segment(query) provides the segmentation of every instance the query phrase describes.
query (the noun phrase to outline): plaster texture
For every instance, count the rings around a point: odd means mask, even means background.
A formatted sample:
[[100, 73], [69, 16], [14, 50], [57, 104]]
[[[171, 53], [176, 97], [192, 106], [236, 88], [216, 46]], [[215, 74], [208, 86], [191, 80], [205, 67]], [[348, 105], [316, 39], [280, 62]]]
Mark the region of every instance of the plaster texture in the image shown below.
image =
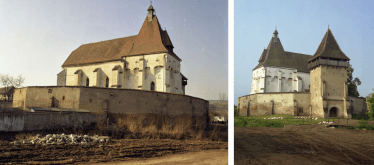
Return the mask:
[[252, 87], [250, 94], [260, 93], [281, 92], [303, 92], [307, 89], [309, 89], [310, 81], [310, 74], [303, 72], [298, 72], [297, 69], [280, 67], [262, 67], [253, 71]]
[[[151, 84], [155, 87], [153, 90], [162, 92], [166, 92], [184, 94], [184, 89], [182, 86], [182, 79], [180, 69], [180, 60], [167, 53], [162, 53], [160, 54], [156, 54], [135, 56], [123, 57], [122, 60], [86, 65], [82, 66], [64, 67], [57, 77], [57, 86], [85, 86], [102, 87], [130, 89], [147, 90], [151, 90]], [[107, 85], [107, 79], [109, 80]]]

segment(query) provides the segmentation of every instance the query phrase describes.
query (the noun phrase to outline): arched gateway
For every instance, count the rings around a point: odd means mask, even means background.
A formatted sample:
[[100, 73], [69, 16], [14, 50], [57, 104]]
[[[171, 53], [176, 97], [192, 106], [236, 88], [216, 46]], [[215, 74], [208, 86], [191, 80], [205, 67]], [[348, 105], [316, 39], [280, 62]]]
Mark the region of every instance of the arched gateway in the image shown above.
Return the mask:
[[333, 106], [330, 110], [329, 117], [337, 117], [338, 108], [334, 107]]

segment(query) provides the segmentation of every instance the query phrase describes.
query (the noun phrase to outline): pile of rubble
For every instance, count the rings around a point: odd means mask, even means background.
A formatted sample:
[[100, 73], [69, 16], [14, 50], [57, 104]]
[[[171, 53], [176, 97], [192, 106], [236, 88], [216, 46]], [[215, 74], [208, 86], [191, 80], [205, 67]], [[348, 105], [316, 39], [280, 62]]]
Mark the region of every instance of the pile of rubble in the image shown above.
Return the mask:
[[100, 137], [96, 135], [94, 136], [90, 136], [86, 135], [82, 136], [71, 134], [66, 136], [63, 132], [62, 134], [48, 134], [44, 137], [43, 137], [39, 134], [32, 138], [32, 140], [24, 140], [20, 142], [18, 141], [11, 142], [15, 145], [26, 144], [31, 144], [36, 145], [34, 144], [49, 145], [63, 144], [80, 145], [96, 144], [103, 143], [101, 144], [110, 142], [109, 137]]
[[[279, 119], [283, 120], [283, 117], [271, 117], [269, 118], [267, 119]], [[266, 119], [265, 117], [264, 119]]]
[[319, 118], [315, 117], [305, 117], [301, 116], [299, 117], [295, 117], [295, 119], [308, 119], [317, 120]]
[[334, 122], [329, 122], [323, 121], [318, 123], [319, 124], [324, 124], [329, 125], [327, 124], [332, 124]]

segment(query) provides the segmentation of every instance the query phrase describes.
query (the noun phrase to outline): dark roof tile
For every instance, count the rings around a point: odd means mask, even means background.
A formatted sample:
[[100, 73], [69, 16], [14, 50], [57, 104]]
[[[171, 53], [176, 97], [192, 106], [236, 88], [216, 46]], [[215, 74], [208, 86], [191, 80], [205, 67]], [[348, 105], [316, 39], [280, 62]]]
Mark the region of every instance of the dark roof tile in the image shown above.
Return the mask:
[[341, 50], [330, 29], [328, 29], [325, 34], [316, 52], [308, 61], [309, 62], [320, 57], [328, 58], [346, 60], [350, 60]]

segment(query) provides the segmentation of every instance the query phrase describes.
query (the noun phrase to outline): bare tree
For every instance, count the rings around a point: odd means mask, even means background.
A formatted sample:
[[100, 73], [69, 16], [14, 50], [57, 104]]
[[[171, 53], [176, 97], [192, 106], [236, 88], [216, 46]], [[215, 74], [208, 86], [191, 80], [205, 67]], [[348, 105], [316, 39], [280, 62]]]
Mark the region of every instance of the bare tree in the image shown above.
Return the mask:
[[221, 101], [227, 100], [227, 96], [226, 93], [219, 93], [219, 97]]
[[[8, 91], [11, 86], [14, 86], [16, 88], [22, 87], [23, 82], [24, 84], [25, 78], [23, 78], [21, 74], [16, 78], [12, 77], [14, 76], [9, 76], [9, 74], [5, 75], [0, 74], [0, 86], [5, 87], [5, 91]], [[4, 103], [4, 109], [5, 107], [5, 101]]]

